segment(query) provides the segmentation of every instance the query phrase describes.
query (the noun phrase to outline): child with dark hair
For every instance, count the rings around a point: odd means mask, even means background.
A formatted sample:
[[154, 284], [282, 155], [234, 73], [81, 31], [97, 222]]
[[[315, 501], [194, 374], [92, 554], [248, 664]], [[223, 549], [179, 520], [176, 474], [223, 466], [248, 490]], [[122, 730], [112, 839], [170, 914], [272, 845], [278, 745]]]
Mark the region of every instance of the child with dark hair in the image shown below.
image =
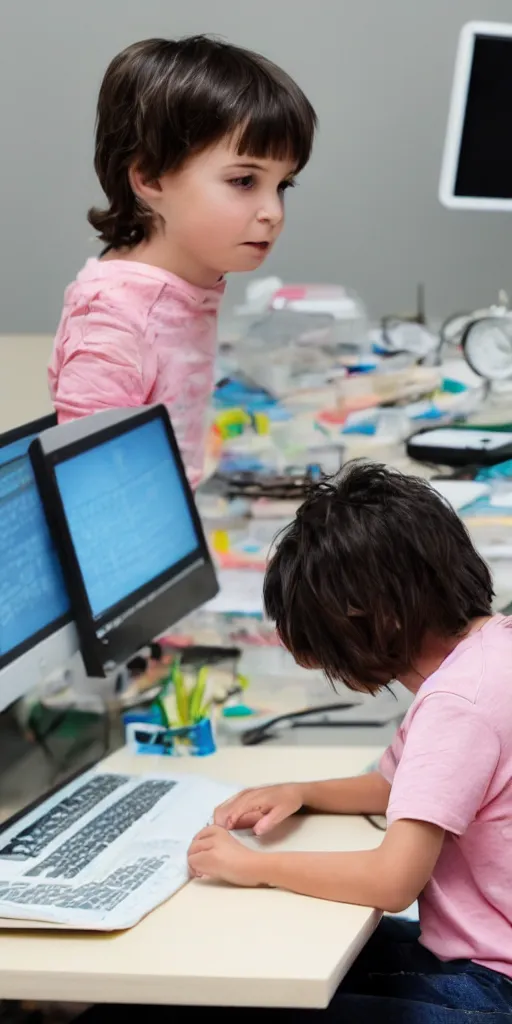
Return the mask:
[[[197, 835], [189, 851], [190, 873], [246, 886], [269, 885], [320, 898], [375, 907], [398, 914], [419, 898], [420, 924], [385, 917], [321, 1017], [338, 1021], [413, 1024], [512, 1021], [512, 620], [492, 612], [492, 579], [456, 512], [424, 481], [410, 478], [379, 465], [353, 463], [335, 480], [317, 485], [280, 538], [265, 578], [265, 606], [284, 644], [301, 666], [323, 669], [329, 680], [372, 693], [397, 679], [416, 697], [377, 770], [359, 777], [306, 784], [292, 783], [244, 791], [216, 810], [215, 825]], [[388, 829], [380, 848], [351, 853], [264, 853], [243, 846], [228, 830], [251, 827], [261, 836], [302, 808], [322, 813], [387, 814]], [[265, 1019], [282, 1023], [312, 1020], [313, 1012], [265, 1011]]]
[[88, 218], [105, 247], [100, 259], [91, 259], [67, 290], [49, 372], [50, 389], [60, 423], [111, 407], [133, 407], [160, 402], [166, 402], [192, 484], [198, 484], [203, 469], [206, 412], [213, 385], [217, 314], [227, 273], [259, 269], [284, 226], [284, 194], [310, 158], [316, 124], [316, 113], [299, 87], [285, 72], [261, 55], [203, 36], [174, 41], [153, 39], [133, 44], [113, 59], [104, 77], [98, 100], [95, 169], [107, 199], [106, 209], [90, 209]]

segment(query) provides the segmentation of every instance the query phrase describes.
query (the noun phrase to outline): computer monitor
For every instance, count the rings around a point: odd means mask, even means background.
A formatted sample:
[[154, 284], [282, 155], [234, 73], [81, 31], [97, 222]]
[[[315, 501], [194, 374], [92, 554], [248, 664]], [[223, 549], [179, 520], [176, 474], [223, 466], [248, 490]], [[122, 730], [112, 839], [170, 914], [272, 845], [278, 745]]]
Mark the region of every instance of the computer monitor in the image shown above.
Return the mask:
[[480, 22], [473, 22], [464, 26], [460, 35], [455, 67], [439, 190], [439, 199], [448, 208], [471, 210], [512, 211], [512, 138], [510, 127], [512, 120], [512, 25]]
[[30, 455], [54, 540], [60, 554], [80, 640], [83, 659], [89, 676], [103, 676], [130, 658], [148, 642], [217, 594], [218, 586], [202, 527], [165, 406], [155, 406], [139, 410], [109, 410], [53, 429], [39, 435], [31, 444]]
[[51, 537], [36, 484], [28, 452], [29, 444], [39, 432], [55, 426], [56, 418], [51, 415], [0, 435], [0, 711], [34, 688], [57, 669], [65, 668], [70, 659], [79, 649], [77, 633], [70, 615], [70, 604], [57, 552]]

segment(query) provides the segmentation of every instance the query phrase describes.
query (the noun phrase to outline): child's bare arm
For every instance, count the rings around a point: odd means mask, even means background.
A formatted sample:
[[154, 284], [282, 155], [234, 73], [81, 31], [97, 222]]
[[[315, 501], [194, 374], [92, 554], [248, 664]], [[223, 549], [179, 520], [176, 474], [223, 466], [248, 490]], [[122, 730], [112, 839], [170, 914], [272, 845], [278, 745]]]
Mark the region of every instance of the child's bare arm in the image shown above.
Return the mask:
[[411, 905], [423, 889], [431, 876], [440, 853], [444, 836], [443, 829], [429, 823], [410, 820], [402, 820], [391, 825], [380, 847], [375, 850], [337, 853], [291, 853], [261, 854], [261, 883], [319, 898], [379, 908], [384, 911], [399, 913]]
[[361, 814], [385, 814], [389, 799], [390, 785], [377, 770], [369, 773], [344, 779], [332, 780], [307, 784], [303, 787], [303, 802], [306, 808], [322, 813]]
[[350, 778], [309, 783], [292, 783], [247, 789], [236, 795], [215, 810], [214, 825], [229, 829], [253, 828], [257, 834], [262, 835], [269, 832], [287, 818], [302, 808], [320, 813], [361, 814], [365, 813], [384, 814], [389, 800], [390, 786], [377, 771]]
[[226, 881], [236, 885], [255, 887], [263, 885], [283, 889], [317, 898], [378, 908], [383, 911], [398, 913], [404, 910], [417, 898], [433, 873], [444, 840], [444, 829], [430, 823], [408, 819], [397, 821], [391, 825], [380, 847], [376, 849], [353, 852], [317, 853], [269, 853], [248, 848], [224, 829], [214, 826], [204, 829], [192, 843], [188, 855], [190, 873], [196, 877], [206, 877]]

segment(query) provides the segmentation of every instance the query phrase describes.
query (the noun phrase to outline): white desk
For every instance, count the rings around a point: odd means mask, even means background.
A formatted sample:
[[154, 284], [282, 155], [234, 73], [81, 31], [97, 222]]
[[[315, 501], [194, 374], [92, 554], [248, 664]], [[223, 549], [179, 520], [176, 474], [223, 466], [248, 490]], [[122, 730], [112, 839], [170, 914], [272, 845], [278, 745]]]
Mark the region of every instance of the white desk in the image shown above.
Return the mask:
[[[14, 930], [0, 932], [0, 998], [92, 1002], [310, 1007], [325, 1008], [337, 986], [380, 919], [377, 911], [317, 900], [275, 890], [243, 890], [194, 880], [134, 929], [114, 936]], [[226, 748], [210, 758], [180, 760], [131, 756], [123, 750], [98, 766], [136, 772], [185, 770], [244, 785], [351, 775], [364, 770], [378, 754], [375, 748], [261, 748]], [[268, 845], [275, 849], [312, 850], [342, 850], [372, 848], [379, 844], [382, 835], [362, 818], [314, 816], [294, 819]]]

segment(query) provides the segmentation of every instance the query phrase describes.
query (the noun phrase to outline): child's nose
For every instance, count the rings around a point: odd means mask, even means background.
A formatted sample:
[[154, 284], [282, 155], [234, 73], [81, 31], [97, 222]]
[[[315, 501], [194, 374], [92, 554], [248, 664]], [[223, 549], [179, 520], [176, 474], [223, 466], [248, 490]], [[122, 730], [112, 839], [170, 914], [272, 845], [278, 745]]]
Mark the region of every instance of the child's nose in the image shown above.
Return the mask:
[[282, 221], [284, 213], [283, 206], [280, 196], [276, 196], [275, 198], [269, 198], [261, 209], [258, 216], [258, 220], [269, 223], [273, 226], [277, 226]]

